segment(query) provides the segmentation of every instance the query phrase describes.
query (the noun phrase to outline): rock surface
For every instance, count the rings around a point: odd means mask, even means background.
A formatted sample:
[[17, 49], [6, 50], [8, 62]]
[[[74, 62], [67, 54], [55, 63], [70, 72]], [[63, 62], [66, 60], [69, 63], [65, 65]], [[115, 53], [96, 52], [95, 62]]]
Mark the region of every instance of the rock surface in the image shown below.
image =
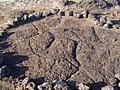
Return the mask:
[[[6, 87], [7, 89], [10, 85], [19, 90], [23, 90], [27, 89], [34, 90], [38, 90], [36, 89], [43, 90], [45, 89], [50, 90], [54, 89], [57, 90], [75, 90], [82, 89], [89, 90], [87, 89], [94, 90], [98, 90], [106, 88], [112, 89], [115, 87], [119, 90], [120, 82], [117, 76], [117, 81], [114, 80], [116, 76], [115, 75], [116, 73], [120, 74], [120, 56], [120, 31], [118, 27], [120, 24], [120, 14], [119, 9], [110, 6], [116, 6], [116, 2], [101, 0], [81, 0], [76, 6], [74, 1], [67, 1], [67, 3], [61, 3], [66, 5], [57, 8], [53, 7], [55, 3], [48, 2], [48, 0], [44, 0], [44, 4], [39, 0], [25, 0], [26, 4], [21, 1], [17, 7], [13, 2], [13, 7], [9, 6], [1, 9], [0, 14], [0, 30], [3, 31], [0, 37], [0, 50], [3, 54], [4, 60], [0, 58], [1, 61], [0, 66], [1, 73], [0, 71], [1, 79], [0, 84], [2, 88]], [[13, 72], [8, 72], [11, 68]], [[114, 83], [114, 87], [112, 86]]]

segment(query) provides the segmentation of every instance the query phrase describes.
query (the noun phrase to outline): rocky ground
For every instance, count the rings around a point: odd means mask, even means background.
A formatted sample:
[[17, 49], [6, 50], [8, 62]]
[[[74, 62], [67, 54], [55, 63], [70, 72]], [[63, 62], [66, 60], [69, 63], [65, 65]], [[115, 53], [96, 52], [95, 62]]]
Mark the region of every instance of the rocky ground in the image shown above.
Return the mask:
[[120, 88], [120, 11], [119, 0], [91, 0], [69, 1], [65, 0], [61, 1], [54, 1], [32, 0], [23, 0], [19, 1], [7, 1], [5, 2], [1, 1], [0, 18], [0, 90], [119, 90]]

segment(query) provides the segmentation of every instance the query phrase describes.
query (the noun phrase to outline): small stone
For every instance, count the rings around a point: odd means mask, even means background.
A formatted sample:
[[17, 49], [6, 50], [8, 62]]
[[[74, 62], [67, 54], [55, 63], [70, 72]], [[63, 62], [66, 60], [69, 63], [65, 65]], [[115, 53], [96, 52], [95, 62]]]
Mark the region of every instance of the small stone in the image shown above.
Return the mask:
[[89, 11], [88, 13], [88, 11], [84, 11], [80, 13], [82, 14], [84, 18], [88, 18]]
[[114, 90], [114, 87], [109, 85], [104, 87], [100, 90]]
[[120, 25], [118, 24], [116, 24], [114, 25], [113, 26], [114, 29], [119, 29], [120, 27]]
[[78, 86], [78, 90], [89, 90], [89, 87], [85, 85], [82, 83], [77, 85]]
[[73, 15], [75, 18], [83, 18], [82, 14], [79, 13], [81, 12], [74, 12]]
[[53, 15], [58, 13], [59, 11], [59, 9], [53, 8], [51, 11], [51, 12]]
[[118, 87], [120, 87], [120, 83], [119, 81]]
[[40, 11], [36, 12], [35, 11], [34, 15], [36, 19], [38, 19], [42, 16], [42, 12], [38, 12]]
[[69, 10], [65, 12], [65, 15], [68, 16], [73, 16], [73, 11], [69, 11]]
[[112, 27], [110, 24], [106, 23], [106, 25], [105, 23], [103, 27], [108, 29]]
[[33, 19], [35, 19], [35, 15], [32, 13], [33, 14], [29, 14], [28, 17], [30, 20]]
[[5, 29], [3, 30], [10, 28], [10, 27], [9, 23], [6, 23], [4, 24], [2, 29]]
[[14, 26], [14, 22], [12, 21], [8, 21], [8, 25], [10, 26]]
[[23, 87], [25, 88], [28, 83], [30, 80], [29, 76], [28, 78], [27, 76], [22, 82]]
[[52, 13], [49, 11], [43, 11], [42, 14], [43, 17], [46, 17], [50, 15]]
[[120, 80], [120, 74], [116, 73], [118, 74], [114, 74], [116, 75], [114, 76]]
[[107, 23], [107, 17], [105, 16], [103, 16], [100, 18], [100, 22], [104, 24]]
[[28, 18], [28, 14], [24, 14], [23, 17], [23, 18], [25, 22]]
[[35, 88], [35, 84], [33, 82], [29, 82], [26, 87], [26, 89], [30, 90], [34, 90]]
[[16, 88], [16, 90], [25, 90], [22, 84], [21, 83], [17, 83]]
[[52, 84], [48, 83], [47, 81], [46, 83], [44, 83], [41, 85], [39, 85], [37, 86], [38, 90], [52, 90]]

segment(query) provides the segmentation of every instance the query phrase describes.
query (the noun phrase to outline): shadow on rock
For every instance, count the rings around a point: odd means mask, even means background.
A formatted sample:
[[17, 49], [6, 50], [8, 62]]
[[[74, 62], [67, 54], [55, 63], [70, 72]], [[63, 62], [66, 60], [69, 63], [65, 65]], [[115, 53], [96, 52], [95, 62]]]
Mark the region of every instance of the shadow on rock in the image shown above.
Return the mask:
[[98, 82], [94, 83], [90, 83], [86, 85], [91, 88], [89, 89], [91, 90], [101, 90], [102, 88], [103, 87], [107, 85], [107, 83], [103, 82]]

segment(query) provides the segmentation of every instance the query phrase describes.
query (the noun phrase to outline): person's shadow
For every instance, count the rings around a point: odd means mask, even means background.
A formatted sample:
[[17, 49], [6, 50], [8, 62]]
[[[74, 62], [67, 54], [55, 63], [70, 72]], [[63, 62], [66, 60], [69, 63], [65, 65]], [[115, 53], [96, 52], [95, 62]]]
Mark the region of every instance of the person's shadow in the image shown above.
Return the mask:
[[4, 32], [3, 32], [1, 37], [0, 35], [0, 51], [2, 52], [3, 60], [4, 58], [3, 62], [4, 63], [0, 65], [0, 67], [5, 66], [3, 65], [9, 66], [11, 70], [10, 75], [11, 76], [14, 78], [21, 76], [19, 75], [24, 75], [26, 70], [29, 68], [27, 67], [22, 65], [18, 66], [17, 64], [19, 64], [26, 60], [28, 60], [28, 56], [20, 55], [17, 54], [17, 52], [4, 52], [4, 50], [5, 50], [11, 46], [11, 45], [7, 43], [9, 42], [6, 41], [8, 37], [14, 33], [15, 32], [12, 33]]

